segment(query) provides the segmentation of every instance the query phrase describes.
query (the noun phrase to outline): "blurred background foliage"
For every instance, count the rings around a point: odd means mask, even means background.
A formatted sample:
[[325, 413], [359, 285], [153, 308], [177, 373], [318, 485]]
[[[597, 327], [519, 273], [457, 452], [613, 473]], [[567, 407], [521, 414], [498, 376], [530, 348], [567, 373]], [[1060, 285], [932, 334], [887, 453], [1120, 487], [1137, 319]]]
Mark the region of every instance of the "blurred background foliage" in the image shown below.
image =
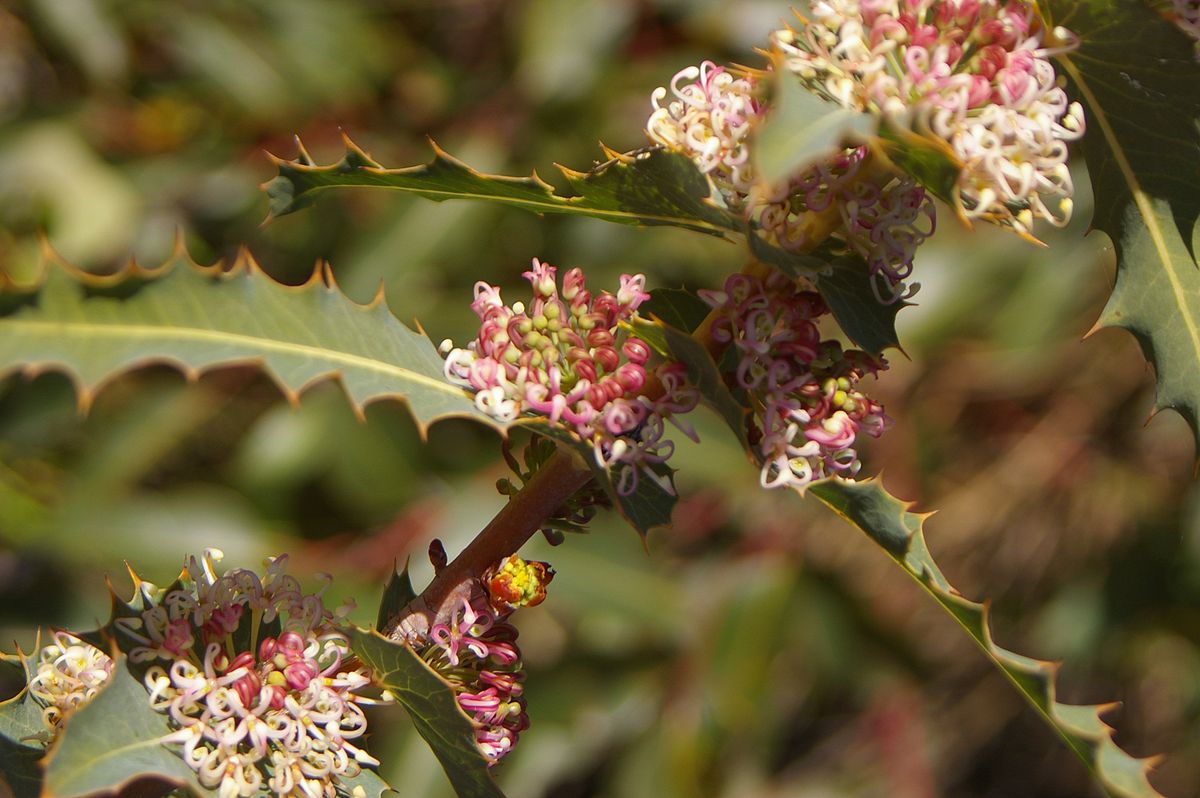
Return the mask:
[[[508, 209], [363, 192], [328, 196], [314, 208], [261, 226], [267, 203], [257, 186], [274, 173], [264, 151], [292, 158], [297, 133], [321, 163], [340, 158], [342, 129], [386, 165], [425, 161], [427, 136], [481, 169], [557, 178], [552, 162], [588, 167], [601, 141], [620, 150], [640, 146], [650, 91], [700, 59], [754, 63], [766, 33], [789, 15], [785, 3], [702, 0], [10, 0], [0, 5], [0, 269], [28, 274], [43, 236], [73, 263], [106, 272], [131, 257], [158, 263], [179, 235], [199, 262], [231, 257], [243, 245], [279, 280], [300, 283], [318, 259], [329, 259], [345, 292], [364, 302], [382, 280], [393, 311], [406, 322], [417, 316], [435, 340], [471, 334], [470, 286], [481, 278], [515, 289], [531, 256], [586, 268], [596, 286], [611, 285], [620, 271], [646, 271], [653, 286], [714, 287], [741, 262], [737, 247], [680, 231], [627, 229], [585, 219], [539, 218]], [[558, 548], [529, 547], [559, 570], [546, 605], [520, 614], [532, 727], [498, 775], [513, 798], [532, 796], [1046, 797], [1095, 796], [1083, 769], [956, 628], [875, 546], [812, 502], [762, 490], [730, 435], [704, 415], [704, 448], [680, 446], [677, 523], [642, 543], [610, 516]], [[1090, 209], [1084, 197], [1074, 224], [1041, 250], [989, 229], [967, 234], [949, 216], [918, 258], [919, 304], [899, 316], [905, 350], [876, 387], [897, 425], [867, 453], [867, 472], [885, 471], [892, 492], [939, 511], [927, 534], [948, 575], [972, 597], [993, 597], [999, 642], [1039, 657], [1064, 659], [1063, 698], [1077, 701], [1122, 700], [1119, 740], [1136, 754], [1169, 753], [1156, 782], [1171, 796], [1200, 794], [1200, 525], [1190, 433], [1170, 412], [1147, 423], [1153, 380], [1132, 338], [1109, 330], [1082, 341], [1112, 282], [1111, 253], [1102, 237], [1083, 238]], [[222, 369], [192, 384], [160, 366], [114, 380], [81, 417], [70, 382], [54, 373], [0, 379], [0, 639], [31, 646], [36, 626], [88, 627], [107, 612], [104, 576], [127, 591], [126, 559], [151, 581], [168, 582], [186, 553], [217, 545], [236, 566], [287, 550], [298, 573], [333, 572], [335, 597], [357, 596], [359, 621], [369, 621], [388, 566], [412, 556], [418, 582], [430, 574], [423, 554], [434, 536], [456, 552], [502, 503], [493, 482], [505, 474], [494, 433], [460, 422], [439, 423], [423, 443], [399, 403], [377, 403], [358, 422], [335, 384], [316, 385], [295, 409], [250, 368]], [[407, 798], [450, 794], [433, 758], [401, 717], [376, 717], [372, 749]]]

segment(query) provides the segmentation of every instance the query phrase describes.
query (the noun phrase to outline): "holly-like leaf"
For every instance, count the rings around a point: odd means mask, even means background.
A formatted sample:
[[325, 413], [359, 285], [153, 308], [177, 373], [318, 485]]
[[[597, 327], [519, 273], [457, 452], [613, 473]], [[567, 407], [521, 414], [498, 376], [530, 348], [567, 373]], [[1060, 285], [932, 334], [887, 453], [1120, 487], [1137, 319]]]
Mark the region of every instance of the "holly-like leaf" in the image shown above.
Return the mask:
[[911, 304], [902, 300], [887, 304], [880, 303], [871, 285], [872, 278], [866, 263], [861, 257], [847, 255], [832, 259], [830, 271], [814, 279], [815, 285], [840, 327], [855, 344], [873, 356], [881, 356], [886, 348], [900, 348], [895, 322], [896, 316], [901, 309]]
[[[357, 776], [350, 778], [339, 778], [336, 788], [338, 795], [347, 798], [381, 798], [386, 794], [396, 794], [389, 784], [381, 778], [375, 770], [363, 767]], [[361, 794], [355, 792], [361, 788]]]
[[459, 706], [451, 686], [424, 663], [407, 644], [385, 638], [374, 630], [350, 629], [352, 650], [372, 672], [376, 684], [392, 692], [411, 717], [415, 727], [436, 755], [459, 798], [503, 798], [503, 794], [490, 776], [486, 760], [476, 745], [473, 723]]
[[547, 419], [530, 417], [522, 419], [519, 423], [530, 428], [534, 433], [547, 437], [563, 445], [578, 455], [592, 472], [594, 480], [604, 491], [623, 517], [644, 540], [652, 528], [670, 526], [673, 508], [678, 500], [673, 483], [674, 470], [661, 463], [653, 466], [654, 476], [641, 472], [635, 489], [627, 495], [622, 495], [613, 479], [613, 473], [597, 463], [592, 446], [561, 425], [548, 423]]
[[991, 636], [987, 605], [968, 600], [951, 586], [929, 553], [922, 527], [925, 515], [909, 512], [910, 505], [889, 495], [878, 479], [854, 482], [832, 479], [812, 484], [809, 491], [847, 521], [856, 526], [881, 547], [957, 621], [999, 669], [1089, 768], [1096, 780], [1112, 798], [1163, 798], [1146, 779], [1153, 760], [1133, 758], [1113, 741], [1113, 731], [1101, 717], [1115, 705], [1066, 705], [1056, 701], [1057, 664], [1020, 655], [998, 646]]
[[71, 375], [78, 387], [81, 405], [86, 406], [97, 387], [120, 373], [150, 363], [169, 363], [193, 376], [206, 369], [233, 364], [258, 364], [292, 399], [316, 381], [338, 377], [357, 412], [368, 402], [386, 398], [405, 400], [422, 430], [434, 420], [461, 415], [499, 426], [476, 408], [468, 393], [444, 380], [442, 359], [425, 334], [411, 330], [391, 315], [381, 294], [369, 305], [357, 305], [338, 290], [328, 269], [322, 266], [304, 286], [281, 285], [262, 272], [245, 253], [229, 269], [196, 266], [180, 251], [161, 267], [150, 270], [131, 264], [117, 275], [103, 278], [81, 273], [47, 252], [40, 280], [34, 285], [15, 285], [0, 278], [0, 296], [10, 298], [9, 311], [0, 316], [0, 374], [23, 368], [28, 371], [59, 369]]
[[381, 629], [387, 628], [390, 621], [400, 613], [417, 595], [412, 585], [407, 564], [401, 569], [393, 568], [385, 586], [377, 615], [376, 628]]
[[875, 134], [879, 126], [879, 117], [847, 108], [811, 93], [787, 69], [776, 69], [770, 113], [758, 129], [753, 141], [752, 151], [757, 174], [767, 185], [778, 185], [818, 162], [846, 148], [867, 143]]
[[707, 303], [694, 293], [685, 289], [669, 289], [657, 288], [652, 293], [650, 298], [640, 306], [638, 314], [646, 318], [657, 319], [666, 325], [689, 333], [699, 327], [712, 310]]
[[166, 715], [157, 712], [150, 706], [146, 689], [128, 670], [123, 656], [114, 663], [113, 675], [92, 701], [72, 714], [52, 747], [46, 760], [43, 798], [71, 798], [118, 791], [132, 782], [147, 778], [155, 778], [186, 789], [199, 797], [213, 794], [200, 785], [193, 771], [179, 755], [160, 741], [171, 732]]
[[[31, 694], [28, 687], [24, 687], [14, 696], [0, 703], [0, 797], [10, 793], [15, 798], [36, 798], [41, 794], [42, 776], [39, 763], [44, 753], [43, 737], [47, 731], [42, 721], [42, 706]], [[27, 683], [34, 673], [32, 666], [25, 654], [19, 650], [16, 655], [0, 654], [0, 663], [17, 678]], [[35, 651], [40, 649], [40, 641], [35, 646]]]
[[1156, 408], [1170, 407], [1183, 414], [1200, 442], [1200, 273], [1194, 247], [1200, 215], [1200, 134], [1200, 66], [1194, 59], [1193, 41], [1145, 3], [1128, 0], [1039, 0], [1049, 28], [1063, 26], [1081, 38], [1080, 49], [1058, 56], [1060, 70], [1067, 78], [1069, 92], [1085, 106], [1088, 129], [1082, 141], [1095, 196], [1094, 226], [1108, 234], [1117, 245], [1117, 283], [1097, 325], [1123, 327], [1134, 334], [1157, 373]]
[[634, 319], [631, 326], [635, 334], [661, 355], [684, 364], [687, 368], [689, 381], [699, 392], [703, 400], [719, 414], [745, 447], [749, 448], [745, 418], [748, 411], [741, 403], [737, 401], [726, 385], [709, 351], [690, 334], [657, 321], [644, 319], [639, 316]]
[[42, 792], [42, 775], [39, 763], [44, 753], [42, 749], [22, 745], [0, 733], [0, 796], [7, 796], [11, 794], [12, 798], [39, 798]]
[[[40, 750], [43, 746], [39, 740], [44, 735], [46, 728], [42, 721], [43, 707], [31, 694], [28, 687], [24, 687], [15, 696], [0, 702], [0, 737], [23, 747], [28, 747]], [[34, 666], [23, 652], [18, 649], [16, 655], [0, 654], [6, 668], [10, 668], [15, 676], [27, 684], [35, 674]], [[40, 651], [40, 633], [34, 651]]]
[[310, 205], [317, 194], [330, 188], [378, 187], [416, 194], [433, 200], [472, 199], [491, 201], [538, 213], [577, 214], [624, 224], [677, 226], [722, 237], [739, 232], [740, 220], [710, 200], [711, 185], [686, 156], [654, 148], [628, 155], [605, 150], [606, 161], [586, 173], [560, 167], [576, 196], [562, 196], [535, 174], [525, 177], [487, 175], [474, 170], [433, 144], [434, 158], [428, 164], [396, 169], [384, 168], [347, 138], [345, 156], [336, 165], [317, 166], [301, 145], [299, 158], [293, 162], [274, 158], [279, 174], [266, 185], [273, 216], [280, 216]]

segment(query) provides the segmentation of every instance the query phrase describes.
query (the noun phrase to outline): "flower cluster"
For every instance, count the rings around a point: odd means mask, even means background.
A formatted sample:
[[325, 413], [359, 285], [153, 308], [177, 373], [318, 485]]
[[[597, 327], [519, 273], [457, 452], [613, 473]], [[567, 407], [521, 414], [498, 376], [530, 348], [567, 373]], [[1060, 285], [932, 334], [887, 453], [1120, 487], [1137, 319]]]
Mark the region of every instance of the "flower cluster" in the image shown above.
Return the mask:
[[150, 606], [135, 616], [116, 619], [117, 632], [135, 643], [129, 660], [143, 668], [151, 707], [167, 716], [173, 731], [162, 742], [177, 749], [203, 786], [216, 790], [220, 798], [246, 797], [265, 790], [282, 797], [334, 798], [341, 780], [358, 776], [363, 766], [379, 762], [353, 743], [365, 733], [367, 723], [355, 692], [369, 685], [369, 677], [349, 654], [349, 640], [334, 624], [334, 613], [326, 609], [319, 594], [303, 594], [297, 580], [286, 573], [286, 555], [270, 561], [263, 576], [242, 568], [216, 576], [213, 566], [220, 553], [209, 549], [201, 559], [191, 558], [181, 580], [158, 596], [145, 582], [139, 588]]
[[[497, 287], [477, 282], [472, 307], [482, 322], [478, 335], [466, 348], [454, 348], [450, 340], [442, 343], [447, 380], [475, 391], [476, 407], [501, 421], [511, 421], [526, 413], [545, 416], [555, 423], [562, 422], [593, 446], [598, 464], [619, 470], [617, 489], [624, 496], [635, 490], [640, 473], [659, 480], [653, 466], [665, 462], [675, 448], [664, 436], [664, 420], [695, 408], [699, 395], [685, 385], [685, 368], [674, 362], [650, 368], [651, 347], [622, 328], [648, 296], [643, 275], [622, 275], [618, 294], [588, 292], [582, 271], [576, 268], [564, 274], [561, 294], [556, 283], [556, 269], [535, 259], [531, 270], [523, 273], [534, 289], [529, 308], [522, 303], [506, 306]], [[664, 390], [657, 399], [643, 394], [653, 378]]]
[[109, 656], [90, 644], [68, 633], [59, 631], [53, 635], [53, 642], [40, 650], [36, 670], [29, 682], [29, 692], [43, 706], [42, 719], [49, 735], [57, 733], [66, 715], [92, 700], [111, 674], [114, 663]]
[[851, 108], [881, 114], [890, 125], [943, 139], [963, 165], [956, 186], [956, 201], [965, 216], [982, 218], [1028, 233], [1035, 217], [1062, 226], [1071, 217], [1073, 185], [1067, 166], [1067, 143], [1085, 132], [1081, 105], [1069, 102], [1047, 56], [1077, 47], [1077, 40], [1065, 29], [1055, 28], [1048, 38], [1034, 9], [1026, 0], [817, 0], [800, 30], [784, 29], [772, 35], [783, 65], [815, 93]]
[[917, 181], [886, 170], [869, 168], [867, 147], [850, 148], [822, 162], [778, 186], [757, 186], [748, 141], [751, 130], [768, 111], [756, 98], [758, 79], [751, 73], [738, 78], [709, 61], [679, 71], [670, 82], [671, 100], [667, 102], [668, 88], [658, 87], [652, 95], [653, 110], [646, 127], [650, 140], [688, 155], [710, 179], [727, 206], [751, 219], [773, 241], [787, 250], [810, 250], [830, 233], [836, 241], [866, 259], [872, 274], [883, 278], [873, 283], [882, 301], [894, 301], [905, 294], [904, 280], [910, 275], [915, 249], [934, 231], [935, 213], [932, 201]]
[[730, 345], [737, 356], [736, 385], [747, 393], [754, 408], [751, 439], [762, 465], [760, 481], [767, 488], [786, 486], [801, 488], [816, 480], [832, 476], [853, 477], [861, 466], [855, 446], [860, 432], [878, 437], [889, 421], [880, 405], [858, 389], [859, 379], [887, 367], [885, 363], [856, 350], [844, 351], [836, 340], [822, 340], [817, 321], [829, 311], [818, 293], [803, 290], [777, 271], [765, 278], [744, 274], [730, 275], [721, 291], [700, 292], [702, 297], [720, 314], [712, 326], [713, 340]]
[[518, 631], [506, 620], [517, 606], [535, 606], [545, 598], [545, 586], [554, 574], [546, 563], [525, 561], [513, 555], [491, 570], [487, 596], [480, 593], [463, 599], [447, 622], [433, 625], [427, 640], [417, 645], [423, 659], [452, 685], [460, 706], [475, 722], [476, 742], [491, 766], [513, 749], [520, 734], [530, 724], [525, 708], [520, 652], [516, 645]]

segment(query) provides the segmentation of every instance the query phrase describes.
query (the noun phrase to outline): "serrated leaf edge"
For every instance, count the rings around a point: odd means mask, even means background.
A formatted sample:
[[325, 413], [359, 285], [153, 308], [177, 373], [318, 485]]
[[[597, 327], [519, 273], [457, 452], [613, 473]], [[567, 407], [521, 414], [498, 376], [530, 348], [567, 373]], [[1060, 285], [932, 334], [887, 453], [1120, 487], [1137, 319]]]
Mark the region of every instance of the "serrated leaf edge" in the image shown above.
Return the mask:
[[[923, 530], [924, 521], [935, 513], [910, 513], [913, 503], [895, 498], [884, 488], [880, 476], [852, 483], [859, 487], [877, 489], [895, 509], [898, 525], [908, 531], [907, 548], [902, 552], [889, 550], [868, 530], [832, 503], [827, 492], [843, 490], [846, 484], [834, 478], [809, 486], [810, 492], [841, 518], [865, 532], [871, 539], [885, 549], [895, 562], [948, 612], [1016, 689], [1084, 763], [1107, 793], [1115, 798], [1166, 798], [1149, 783], [1147, 776], [1161, 757], [1133, 757], [1118, 746], [1113, 737], [1114, 730], [1102, 717], [1118, 706], [1117, 702], [1091, 705], [1066, 705], [1056, 700], [1057, 680], [1060, 663], [1040, 660], [1016, 653], [997, 645], [991, 633], [990, 601], [976, 602], [966, 598], [953, 587], [937, 567], [928, 549]], [[1112, 759], [1137, 766], [1142, 783], [1132, 792], [1111, 780], [1104, 764]], [[1036, 696], [1029, 694], [1014, 675], [1014, 671], [1044, 678], [1044, 692]], [[1095, 721], [1102, 733], [1095, 735], [1057, 713], [1078, 714], [1089, 709], [1088, 718]], [[951, 605], [977, 616], [982, 633], [980, 637], [951, 610]], [[934, 569], [924, 568], [919, 573], [905, 558], [914, 551], [923, 552]], [[1036, 699], [1044, 700], [1049, 709], [1043, 708]]]
[[[355, 302], [340, 291], [329, 262], [319, 260], [307, 281], [297, 286], [280, 283], [263, 271], [248, 250], [242, 248], [231, 262], [219, 261], [207, 267], [193, 261], [181, 243], [177, 242], [173, 253], [158, 266], [147, 267], [132, 259], [113, 274], [97, 275], [75, 267], [44, 242], [34, 279], [19, 282], [0, 272], [0, 289], [32, 294], [41, 288], [51, 271], [56, 268], [86, 287], [111, 288], [131, 279], [158, 280], [180, 267], [193, 269], [200, 275], [219, 280], [247, 279], [269, 281], [275, 290], [298, 293], [322, 290], [337, 294], [359, 312], [376, 312], [382, 306], [389, 313], [382, 283], [371, 301], [365, 304]], [[14, 372], [30, 378], [51, 371], [62, 373], [70, 379], [76, 392], [78, 411], [86, 413], [99, 392], [114, 380], [129, 372], [151, 365], [167, 365], [177, 370], [191, 383], [210, 370], [239, 366], [253, 366], [268, 376], [291, 405], [297, 405], [302, 395], [316, 385], [332, 380], [341, 384], [341, 369], [331, 369], [292, 390], [261, 357], [227, 358], [197, 368], [166, 355], [146, 357], [117, 369], [90, 385], [86, 385], [70, 364], [57, 362], [31, 362], [0, 369], [0, 378]], [[232, 333], [192, 330], [177, 337], [193, 340], [253, 341], [256, 346], [294, 354], [313, 353], [324, 359], [395, 375], [448, 394], [470, 399], [469, 393], [445, 380], [437, 380], [396, 365], [326, 348]], [[432, 423], [449, 418], [469, 418], [503, 432], [507, 426], [482, 414], [465, 411], [442, 413], [427, 424], [412, 415], [423, 441]], [[360, 404], [344, 391], [351, 408], [360, 421], [365, 419], [365, 408], [376, 401], [393, 400], [409, 405], [404, 393], [384, 393], [370, 397]], [[23, 326], [62, 326], [48, 322], [7, 319], [2, 323]], [[166, 328], [148, 328], [161, 337]], [[413, 332], [425, 335], [419, 323]], [[108, 330], [120, 325], [102, 325]], [[391, 315], [397, 324], [404, 324]]]

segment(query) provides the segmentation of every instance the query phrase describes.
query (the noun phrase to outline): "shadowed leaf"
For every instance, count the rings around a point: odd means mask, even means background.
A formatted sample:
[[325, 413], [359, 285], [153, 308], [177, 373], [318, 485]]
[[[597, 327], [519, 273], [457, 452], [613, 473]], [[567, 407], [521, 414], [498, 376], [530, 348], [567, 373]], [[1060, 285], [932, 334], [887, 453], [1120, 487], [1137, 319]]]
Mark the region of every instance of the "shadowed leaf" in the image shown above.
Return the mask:
[[412, 585], [407, 564], [402, 569], [398, 569], [394, 566], [386, 583], [377, 615], [376, 628], [381, 629], [387, 628], [391, 619], [399, 614], [417, 595]]
[[503, 798], [503, 794], [495, 784], [488, 771], [487, 762], [476, 745], [472, 722], [460, 708], [451, 687], [421, 660], [408, 645], [384, 638], [373, 630], [350, 629], [352, 650], [372, 671], [376, 683], [394, 693], [409, 714], [417, 731], [433, 750], [459, 798]]
[[1200, 135], [1200, 66], [1194, 59], [1193, 41], [1144, 3], [1127, 0], [1039, 0], [1050, 27], [1063, 26], [1081, 38], [1079, 50], [1059, 55], [1060, 71], [1067, 77], [1070, 94], [1085, 105], [1088, 129], [1082, 142], [1095, 194], [1094, 226], [1108, 234], [1118, 247], [1116, 287], [1097, 325], [1123, 327], [1134, 334], [1157, 373], [1156, 408], [1172, 407], [1183, 415], [1200, 441], [1200, 273], [1193, 248], [1200, 214]]
[[951, 586], [931, 556], [923, 534], [923, 515], [909, 512], [909, 504], [890, 496], [877, 478], [856, 483], [833, 479], [812, 484], [808, 490], [843, 518], [859, 528], [881, 547], [944, 608], [966, 631], [989, 658], [1090, 769], [1097, 782], [1114, 798], [1162, 798], [1146, 778], [1152, 760], [1133, 758], [1114, 743], [1112, 730], [1101, 718], [1113, 705], [1065, 705], [1056, 700], [1057, 665], [1011, 652], [997, 645], [991, 635], [987, 605], [967, 600]]
[[576, 196], [561, 196], [535, 174], [527, 178], [481, 174], [434, 145], [434, 159], [427, 164], [397, 169], [384, 169], [348, 139], [346, 154], [340, 162], [329, 166], [316, 166], [301, 147], [301, 157], [294, 161], [275, 159], [279, 174], [266, 185], [273, 216], [280, 216], [310, 205], [318, 193], [332, 188], [377, 187], [412, 193], [437, 201], [452, 199], [477, 199], [515, 206], [531, 212], [584, 215], [624, 224], [671, 225], [720, 236], [738, 233], [740, 220], [709, 200], [712, 187], [686, 156], [657, 149], [626, 155], [605, 150], [606, 161], [587, 173], [561, 168]]
[[662, 323], [637, 317], [631, 325], [635, 334], [644, 340], [659, 354], [682, 363], [687, 367], [689, 380], [696, 388], [705, 402], [720, 415], [744, 447], [749, 448], [745, 418], [748, 411], [738, 402], [725, 384], [718, 368], [707, 349], [688, 333]]
[[874, 135], [879, 125], [879, 118], [873, 115], [849, 109], [811, 93], [787, 70], [775, 70], [776, 75], [770, 113], [755, 135], [752, 151], [758, 177], [769, 185], [778, 185], [821, 160], [833, 155], [847, 147], [864, 144]]
[[112, 677], [91, 702], [73, 713], [48, 755], [46, 766], [44, 798], [65, 798], [117, 791], [137, 779], [156, 777], [201, 796], [214, 794], [199, 785], [194, 773], [178, 754], [159, 741], [171, 731], [166, 716], [151, 709], [145, 687], [130, 674], [122, 657], [115, 663]]
[[889, 347], [900, 348], [895, 322], [898, 311], [911, 304], [902, 300], [889, 304], [879, 302], [872, 287], [868, 266], [860, 257], [844, 256], [831, 260], [831, 271], [816, 278], [814, 283], [841, 328], [855, 344], [871, 355], [880, 356]]
[[28, 286], [0, 283], [0, 294], [24, 294], [37, 299], [0, 318], [0, 371], [60, 369], [68, 373], [78, 385], [81, 404], [86, 406], [97, 387], [124, 371], [150, 363], [170, 363], [191, 375], [221, 365], [254, 364], [263, 368], [292, 399], [315, 381], [338, 377], [357, 412], [375, 399], [404, 399], [422, 429], [436, 419], [458, 416], [471, 417], [497, 426], [476, 409], [468, 394], [444, 380], [442, 359], [428, 338], [396, 321], [379, 295], [370, 305], [358, 305], [339, 292], [327, 268], [320, 268], [304, 286], [282, 286], [260, 271], [246, 254], [229, 269], [196, 266], [180, 252], [159, 269], [145, 270], [132, 264], [114, 277], [100, 278], [84, 274], [47, 254], [39, 284]]
[[[640, 472], [636, 488], [629, 495], [621, 495], [610, 471], [597, 463], [592, 445], [582, 441], [570, 431], [558, 425], [552, 425], [543, 418], [522, 418], [519, 422], [535, 433], [547, 437], [564, 445], [577, 454], [592, 472], [593, 478], [601, 487], [626, 521], [645, 539], [652, 528], [670, 526], [672, 513], [677, 500], [673, 482], [674, 470], [663, 464], [653, 466], [655, 477]], [[669, 490], [662, 483], [669, 485]]]

